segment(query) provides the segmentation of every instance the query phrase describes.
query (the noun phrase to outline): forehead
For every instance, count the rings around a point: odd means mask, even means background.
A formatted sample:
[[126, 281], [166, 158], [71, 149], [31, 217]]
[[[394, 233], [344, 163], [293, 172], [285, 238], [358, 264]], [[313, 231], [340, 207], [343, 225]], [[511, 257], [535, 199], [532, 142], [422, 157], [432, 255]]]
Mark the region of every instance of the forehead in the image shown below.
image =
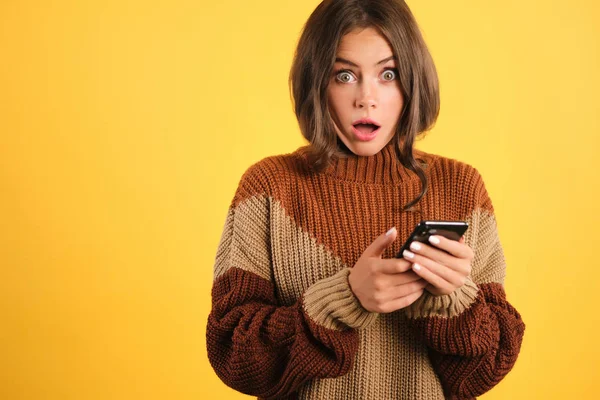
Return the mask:
[[372, 60], [376, 62], [389, 56], [393, 55], [393, 50], [386, 38], [377, 30], [373, 28], [355, 29], [344, 35], [341, 40], [337, 52], [337, 56], [350, 59], [353, 61], [361, 63], [366, 61], [370, 64]]

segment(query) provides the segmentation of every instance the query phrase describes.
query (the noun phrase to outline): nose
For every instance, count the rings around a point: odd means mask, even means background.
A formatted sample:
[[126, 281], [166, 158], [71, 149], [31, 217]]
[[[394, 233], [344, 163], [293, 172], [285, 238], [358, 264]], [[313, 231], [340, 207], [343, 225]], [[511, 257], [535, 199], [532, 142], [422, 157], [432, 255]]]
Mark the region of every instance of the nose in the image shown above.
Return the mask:
[[375, 108], [377, 105], [377, 101], [376, 96], [375, 89], [372, 84], [370, 84], [367, 82], [363, 82], [360, 86], [359, 92], [357, 96], [356, 103], [357, 108]]

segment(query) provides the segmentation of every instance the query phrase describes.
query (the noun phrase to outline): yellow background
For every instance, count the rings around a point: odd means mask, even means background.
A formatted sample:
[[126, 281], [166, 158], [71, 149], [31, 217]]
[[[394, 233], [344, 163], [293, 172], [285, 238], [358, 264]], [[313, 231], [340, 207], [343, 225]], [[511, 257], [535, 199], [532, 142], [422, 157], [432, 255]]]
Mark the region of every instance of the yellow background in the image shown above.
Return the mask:
[[[52, 1], [3, 0], [0, 4], [0, 316], [0, 399], [149, 399], [246, 398], [223, 385], [210, 368], [205, 352], [205, 324], [209, 312], [213, 260], [230, 200], [242, 173], [250, 164], [269, 155], [293, 151], [303, 143], [288, 100], [287, 75], [300, 28], [318, 2], [282, 0]], [[528, 325], [521, 355], [513, 371], [484, 399], [593, 399], [600, 392], [598, 360], [599, 244], [599, 75], [600, 5], [592, 0], [555, 1], [410, 0], [437, 65], [441, 81], [442, 107], [437, 126], [418, 147], [471, 163], [481, 171], [495, 205], [508, 265], [507, 294]]]

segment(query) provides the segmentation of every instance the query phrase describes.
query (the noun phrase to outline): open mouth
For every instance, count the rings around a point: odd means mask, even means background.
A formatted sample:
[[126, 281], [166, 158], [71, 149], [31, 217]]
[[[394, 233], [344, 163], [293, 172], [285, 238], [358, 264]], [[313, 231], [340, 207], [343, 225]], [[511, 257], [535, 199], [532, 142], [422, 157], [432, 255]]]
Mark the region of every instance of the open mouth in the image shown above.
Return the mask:
[[380, 126], [372, 123], [359, 123], [353, 125], [355, 129], [359, 132], [364, 135], [370, 135], [374, 132], [379, 129]]
[[379, 130], [381, 126], [373, 120], [369, 118], [364, 118], [354, 122], [352, 125], [352, 130], [356, 138], [360, 141], [368, 141], [372, 140], [376, 137]]

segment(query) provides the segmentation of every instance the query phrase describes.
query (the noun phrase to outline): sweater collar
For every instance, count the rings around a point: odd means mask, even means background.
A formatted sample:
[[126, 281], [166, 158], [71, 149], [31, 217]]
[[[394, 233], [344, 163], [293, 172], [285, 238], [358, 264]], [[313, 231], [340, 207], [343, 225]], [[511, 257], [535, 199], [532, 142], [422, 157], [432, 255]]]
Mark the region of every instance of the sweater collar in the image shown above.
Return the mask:
[[[370, 156], [359, 156], [346, 150], [346, 153], [332, 157], [328, 166], [324, 169], [322, 173], [333, 178], [341, 180], [362, 183], [395, 184], [404, 183], [419, 180], [418, 176], [413, 172], [405, 168], [397, 157], [395, 149], [395, 141], [393, 139], [377, 153]], [[415, 158], [420, 159], [429, 163], [430, 161], [426, 153], [413, 148], [413, 154]]]

